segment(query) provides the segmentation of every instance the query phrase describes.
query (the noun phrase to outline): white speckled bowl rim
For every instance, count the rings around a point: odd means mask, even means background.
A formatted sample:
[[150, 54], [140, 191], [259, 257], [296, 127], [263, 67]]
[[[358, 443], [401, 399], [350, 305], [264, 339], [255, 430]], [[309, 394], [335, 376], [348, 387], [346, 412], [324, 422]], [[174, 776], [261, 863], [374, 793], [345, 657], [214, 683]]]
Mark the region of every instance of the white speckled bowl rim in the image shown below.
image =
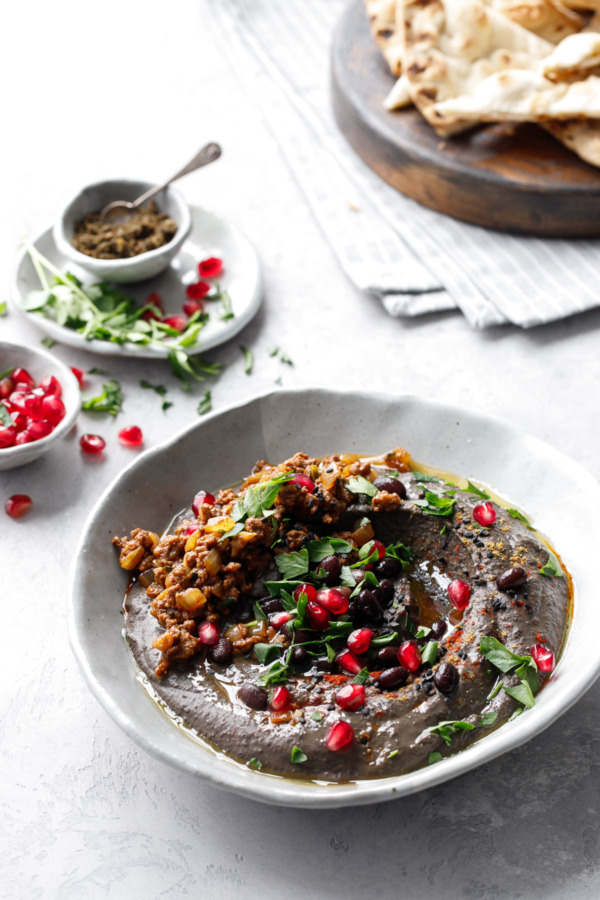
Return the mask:
[[[244, 401], [185, 429], [159, 447], [148, 450], [123, 470], [99, 499], [85, 526], [71, 572], [68, 617], [71, 645], [90, 688], [114, 721], [141, 747], [154, 756], [222, 788], [263, 802], [298, 807], [328, 808], [380, 802], [416, 792], [465, 773], [538, 735], [580, 698], [600, 674], [600, 656], [597, 652], [597, 573], [596, 521], [600, 500], [600, 485], [584, 468], [544, 442], [523, 433], [499, 419], [414, 396], [359, 392], [342, 392], [316, 389], [282, 390]], [[317, 456], [332, 452], [379, 453], [400, 444], [418, 461], [428, 463], [487, 484], [524, 511], [553, 542], [575, 581], [574, 617], [560, 662], [533, 708], [457, 755], [431, 766], [404, 775], [344, 785], [324, 785], [281, 778], [251, 770], [195, 743], [162, 714], [140, 685], [122, 634], [121, 602], [128, 578], [119, 568], [111, 538], [136, 526], [161, 529], [201, 486], [210, 490], [239, 481], [260, 457], [277, 463], [299, 449]]]

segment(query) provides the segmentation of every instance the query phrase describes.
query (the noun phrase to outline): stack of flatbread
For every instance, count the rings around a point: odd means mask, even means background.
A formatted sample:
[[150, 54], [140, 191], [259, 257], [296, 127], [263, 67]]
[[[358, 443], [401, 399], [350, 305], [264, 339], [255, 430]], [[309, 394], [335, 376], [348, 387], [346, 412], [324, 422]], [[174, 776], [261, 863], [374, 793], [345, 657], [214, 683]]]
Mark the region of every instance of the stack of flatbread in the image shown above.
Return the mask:
[[413, 103], [440, 136], [450, 136], [486, 122], [537, 122], [590, 164], [600, 166], [600, 0], [365, 0], [373, 35], [397, 80], [384, 104], [390, 111]]

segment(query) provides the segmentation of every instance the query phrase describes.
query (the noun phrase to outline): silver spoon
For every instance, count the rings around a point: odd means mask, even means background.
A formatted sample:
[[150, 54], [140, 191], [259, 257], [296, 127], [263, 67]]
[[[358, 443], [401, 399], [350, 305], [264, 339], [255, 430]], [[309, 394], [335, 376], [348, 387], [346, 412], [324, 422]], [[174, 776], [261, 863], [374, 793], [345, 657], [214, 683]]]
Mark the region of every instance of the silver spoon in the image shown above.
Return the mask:
[[105, 206], [100, 213], [101, 218], [112, 221], [120, 220], [124, 221], [130, 216], [135, 213], [137, 209], [174, 181], [193, 171], [211, 163], [220, 157], [222, 152], [221, 148], [217, 143], [211, 142], [204, 146], [182, 169], [162, 184], [149, 190], [132, 202], [128, 201], [114, 201]]

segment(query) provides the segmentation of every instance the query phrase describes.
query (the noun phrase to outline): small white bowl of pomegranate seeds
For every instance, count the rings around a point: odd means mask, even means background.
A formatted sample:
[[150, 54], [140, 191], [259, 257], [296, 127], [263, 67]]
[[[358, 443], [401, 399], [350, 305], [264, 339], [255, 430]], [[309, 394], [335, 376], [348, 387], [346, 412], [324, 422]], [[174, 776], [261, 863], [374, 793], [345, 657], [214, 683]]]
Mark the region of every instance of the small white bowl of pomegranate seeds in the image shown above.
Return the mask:
[[77, 380], [68, 367], [46, 351], [12, 343], [0, 342], [0, 471], [27, 464], [40, 456], [69, 431], [75, 421], [81, 405], [80, 389]]

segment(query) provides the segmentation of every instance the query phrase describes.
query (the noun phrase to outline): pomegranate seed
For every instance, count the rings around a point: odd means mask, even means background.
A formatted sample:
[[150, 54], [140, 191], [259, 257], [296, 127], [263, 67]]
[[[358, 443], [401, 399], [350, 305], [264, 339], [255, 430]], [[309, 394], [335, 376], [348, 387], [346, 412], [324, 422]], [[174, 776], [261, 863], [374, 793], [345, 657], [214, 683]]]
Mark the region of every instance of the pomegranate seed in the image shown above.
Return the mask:
[[163, 316], [158, 314], [151, 309], [147, 309], [142, 313], [141, 318], [142, 320], [147, 322], [154, 321], [161, 321]]
[[21, 445], [33, 442], [34, 439], [28, 431], [24, 431], [17, 433], [14, 442], [15, 445]]
[[124, 428], [119, 432], [118, 437], [121, 444], [126, 447], [139, 447], [143, 442], [143, 434], [141, 429], [137, 426], [129, 426]]
[[97, 454], [102, 452], [105, 448], [106, 444], [104, 440], [101, 436], [88, 433], [82, 435], [79, 442], [82, 451], [88, 454]]
[[400, 646], [397, 653], [398, 659], [402, 666], [411, 672], [416, 671], [422, 663], [422, 657], [417, 642], [414, 640], [403, 642]]
[[187, 525], [184, 532], [187, 536], [188, 535], [195, 533], [198, 529], [197, 525]]
[[269, 618], [270, 623], [274, 628], [278, 629], [295, 617], [293, 613], [282, 611], [271, 614]]
[[473, 517], [480, 525], [485, 526], [491, 525], [496, 521], [497, 517], [496, 511], [492, 503], [488, 501], [482, 504], [475, 506], [473, 510]]
[[43, 417], [55, 425], [59, 423], [64, 417], [66, 413], [66, 409], [61, 397], [55, 394], [51, 394], [44, 397], [41, 402], [41, 413]]
[[351, 725], [343, 720], [339, 720], [330, 726], [326, 734], [325, 741], [326, 746], [330, 751], [337, 752], [346, 749], [351, 746], [354, 739], [354, 731]]
[[302, 583], [295, 588], [293, 595], [294, 599], [298, 604], [301, 594], [305, 594], [308, 602], [315, 602], [317, 598], [317, 591], [315, 587], [307, 583]]
[[212, 646], [217, 644], [220, 638], [219, 630], [217, 628], [212, 622], [204, 621], [198, 625], [198, 636], [201, 642], [204, 644]]
[[549, 673], [553, 671], [555, 666], [555, 656], [552, 650], [543, 646], [542, 644], [537, 644], [531, 647], [531, 655], [540, 671], [545, 673]]
[[84, 386], [85, 379], [85, 375], [84, 371], [76, 367], [71, 367], [71, 371], [77, 380], [80, 387]]
[[365, 705], [365, 686], [361, 684], [347, 684], [338, 690], [335, 695], [335, 702], [341, 709], [348, 710], [355, 710]]
[[5, 504], [5, 510], [7, 515], [13, 518], [19, 518], [25, 514], [32, 507], [33, 503], [32, 499], [27, 495], [17, 494], [8, 498]]
[[43, 391], [45, 395], [53, 395], [58, 397], [62, 397], [62, 388], [60, 382], [53, 376], [50, 375], [43, 378], [40, 382], [39, 386]]
[[26, 397], [28, 396], [26, 392], [22, 391], [13, 391], [7, 399], [6, 403], [10, 405], [14, 408], [21, 412], [26, 413], [25, 406], [24, 406]]
[[33, 378], [27, 370], [23, 368], [17, 367], [12, 371], [11, 375], [14, 385], [20, 384], [25, 388], [30, 390], [35, 387], [35, 382]]
[[223, 271], [223, 261], [219, 258], [211, 257], [201, 261], [198, 265], [198, 270], [201, 278], [214, 278], [220, 275]]
[[356, 675], [361, 671], [363, 667], [361, 663], [352, 651], [348, 650], [343, 650], [335, 657], [335, 661], [341, 668], [350, 673]]
[[294, 484], [306, 490], [312, 494], [316, 488], [314, 481], [307, 476], [300, 473], [295, 473], [291, 480], [289, 484]]
[[211, 291], [211, 286], [207, 282], [199, 281], [198, 282], [191, 284], [186, 287], [186, 294], [190, 301], [198, 301], [204, 298]]
[[191, 299], [184, 302], [183, 307], [183, 311], [187, 317], [190, 317], [200, 310], [201, 312], [204, 308], [203, 304], [197, 300]]
[[370, 555], [376, 551], [380, 560], [384, 558], [386, 550], [384, 545], [381, 541], [377, 540], [373, 540], [371, 547], [371, 551]]
[[458, 579], [451, 582], [447, 588], [449, 597], [452, 604], [455, 608], [460, 610], [465, 609], [468, 605], [471, 592], [470, 585], [463, 581]]
[[353, 653], [358, 654], [364, 653], [368, 650], [373, 634], [371, 629], [365, 627], [354, 631], [348, 636], [347, 643], [348, 647]]
[[179, 332], [183, 332], [186, 328], [188, 323], [186, 317], [181, 315], [176, 315], [167, 317], [162, 320], [164, 324], [175, 330]]
[[306, 613], [310, 624], [313, 629], [318, 631], [322, 631], [326, 629], [330, 623], [331, 619], [331, 616], [329, 612], [316, 602], [308, 602], [306, 608]]
[[28, 433], [33, 441], [39, 440], [49, 435], [54, 429], [54, 424], [46, 419], [40, 419], [36, 420], [30, 419], [24, 433]]
[[10, 376], [6, 376], [0, 380], [0, 400], [6, 400], [14, 390], [14, 384]]
[[201, 490], [195, 496], [192, 502], [192, 510], [197, 517], [199, 513], [200, 506], [205, 505], [214, 505], [215, 499], [213, 495], [205, 491]]
[[18, 412], [13, 412], [12, 417], [17, 433], [23, 432], [27, 425], [28, 420], [26, 416], [22, 413]]
[[349, 601], [347, 597], [339, 591], [333, 588], [325, 588], [317, 592], [316, 597], [316, 602], [334, 615], [338, 615], [346, 613], [349, 607]]
[[269, 697], [269, 706], [272, 711], [277, 712], [284, 712], [288, 710], [291, 704], [291, 695], [289, 690], [284, 686], [279, 686], [274, 688]]
[[4, 427], [0, 427], [0, 449], [3, 449], [12, 446], [15, 442], [17, 432], [15, 426], [6, 426]]
[[162, 296], [157, 292], [153, 292], [148, 295], [146, 301], [146, 305], [153, 305], [162, 308], [162, 302], [163, 304]]

